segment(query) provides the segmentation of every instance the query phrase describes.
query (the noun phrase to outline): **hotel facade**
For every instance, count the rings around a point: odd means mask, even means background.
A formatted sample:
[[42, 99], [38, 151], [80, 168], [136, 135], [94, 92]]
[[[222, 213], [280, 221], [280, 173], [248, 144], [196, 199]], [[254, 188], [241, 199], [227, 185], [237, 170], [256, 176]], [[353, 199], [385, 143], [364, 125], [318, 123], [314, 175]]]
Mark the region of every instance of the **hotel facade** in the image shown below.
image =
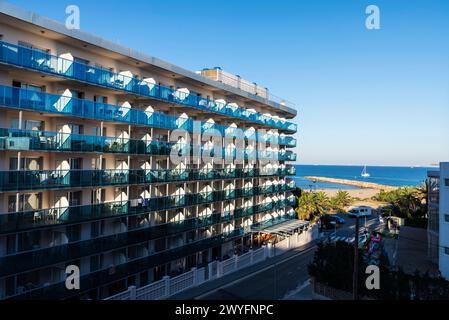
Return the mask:
[[[291, 149], [297, 145], [293, 135], [298, 127], [290, 120], [297, 115], [294, 106], [270, 93], [267, 89], [216, 68], [192, 72], [77, 30], [69, 30], [60, 24], [1, 2], [0, 8], [0, 299], [103, 299], [134, 286], [141, 287], [167, 276], [173, 276], [261, 245], [253, 230], [295, 219], [293, 190], [295, 186], [289, 177], [295, 175], [295, 168], [288, 162], [297, 160]], [[67, 290], [65, 283], [67, 266], [76, 265], [80, 271], [80, 290]]]
[[449, 162], [444, 162], [440, 164], [439, 170], [433, 170], [428, 172], [428, 182], [429, 186], [428, 201], [429, 206], [428, 237], [428, 254], [431, 261], [436, 263], [442, 276], [449, 280]]

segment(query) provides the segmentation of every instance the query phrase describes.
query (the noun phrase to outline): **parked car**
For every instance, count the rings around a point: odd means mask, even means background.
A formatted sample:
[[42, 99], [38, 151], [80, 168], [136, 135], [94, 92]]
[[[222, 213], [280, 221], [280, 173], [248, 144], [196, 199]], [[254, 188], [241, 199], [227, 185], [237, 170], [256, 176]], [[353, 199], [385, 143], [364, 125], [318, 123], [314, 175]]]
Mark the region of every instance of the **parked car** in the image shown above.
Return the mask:
[[348, 211], [348, 216], [351, 217], [360, 217], [371, 216], [372, 214], [372, 208], [365, 206], [359, 206], [361, 207], [356, 207]]
[[338, 224], [344, 224], [345, 222], [345, 221], [342, 217], [335, 215], [331, 215], [333, 216], [330, 216], [331, 221], [335, 221]]
[[333, 229], [338, 225], [346, 223], [344, 219], [340, 217], [335, 215], [326, 214], [321, 216], [320, 223], [321, 229]]

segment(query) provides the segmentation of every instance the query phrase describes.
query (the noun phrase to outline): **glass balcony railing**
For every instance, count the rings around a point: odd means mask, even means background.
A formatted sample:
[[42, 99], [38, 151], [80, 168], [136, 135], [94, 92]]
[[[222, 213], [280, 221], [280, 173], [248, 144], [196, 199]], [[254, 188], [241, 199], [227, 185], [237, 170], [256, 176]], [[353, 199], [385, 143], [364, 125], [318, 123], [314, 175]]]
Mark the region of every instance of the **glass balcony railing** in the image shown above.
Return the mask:
[[[50, 132], [44, 131], [0, 128], [0, 150], [23, 151], [31, 150], [40, 151], [94, 152], [135, 154], [158, 155], [168, 156], [174, 153], [180, 155], [208, 155], [210, 156], [216, 151], [208, 147], [191, 144], [188, 149], [186, 144], [171, 142], [147, 140], [140, 140], [116, 137], [94, 136], [65, 133]], [[292, 152], [290, 151], [279, 152], [271, 151], [239, 150], [226, 147], [222, 149], [222, 157], [225, 158], [237, 159], [238, 157], [248, 159], [257, 159], [290, 160]]]
[[120, 170], [113, 169], [99, 170], [22, 170], [0, 171], [0, 192], [21, 191], [70, 188], [95, 187], [121, 185], [133, 185], [157, 183], [166, 183], [182, 181], [198, 181], [232, 179], [241, 179], [255, 177], [286, 176], [295, 174], [295, 167], [291, 166], [285, 168], [271, 169], [266, 170], [257, 168], [253, 169], [241, 168], [235, 169], [219, 168], [207, 171], [199, 169], [185, 169], [149, 170], [140, 169]]
[[79, 241], [46, 248], [39, 248], [24, 252], [20, 252], [0, 258], [0, 277], [23, 272], [66, 261], [73, 260], [107, 251], [111, 251], [115, 249], [139, 244], [145, 241], [166, 237], [179, 233], [211, 226], [225, 222], [229, 222], [246, 217], [276, 209], [280, 209], [285, 207], [291, 205], [289, 200], [285, 199], [252, 207], [242, 208], [237, 209], [231, 212], [215, 213], [208, 216], [188, 219], [179, 221], [156, 225], [148, 225], [140, 228], [102, 237]]
[[[297, 125], [290, 122], [279, 120], [229, 104], [219, 103], [212, 100], [191, 94], [187, 94], [180, 91], [113, 72], [109, 70], [97, 67], [51, 55], [46, 52], [36, 49], [32, 49], [0, 41], [0, 62], [6, 64], [18, 66], [54, 75], [88, 83], [116, 90], [121, 90], [142, 96], [180, 105], [192, 107], [199, 110], [211, 112], [260, 124], [296, 133]], [[113, 112], [110, 117], [126, 117], [128, 113], [115, 114]]]
[[119, 280], [126, 277], [130, 274], [130, 269], [134, 273], [138, 273], [169, 262], [175, 260], [194, 254], [197, 252], [218, 246], [224, 243], [246, 235], [243, 228], [239, 228], [227, 233], [220, 234], [210, 237], [201, 239], [181, 246], [151, 254], [146, 256], [133, 259], [129, 259], [124, 263], [108, 267], [97, 271], [82, 275], [80, 278], [80, 286], [81, 290], [67, 290], [65, 284], [65, 280], [51, 284], [34, 284], [28, 291], [19, 293], [14, 296], [7, 297], [10, 299], [34, 299], [57, 299], [68, 298], [76, 294], [100, 287], [105, 284]]
[[[181, 120], [174, 116], [154, 112], [150, 113], [137, 109], [131, 109], [114, 105], [103, 104], [80, 99], [76, 99], [58, 95], [11, 87], [0, 86], [0, 105], [11, 108], [32, 110], [42, 112], [100, 120], [110, 121], [161, 128], [170, 130], [181, 129], [191, 132], [196, 132], [207, 133], [213, 135], [217, 133], [224, 137], [235, 137], [241, 140], [252, 140], [262, 142], [269, 142], [273, 144], [284, 145], [288, 147], [292, 147], [296, 146], [296, 139], [290, 136], [269, 134], [257, 131], [250, 131], [246, 133], [239, 132], [240, 129], [217, 124], [201, 122], [198, 128], [194, 127], [194, 123], [192, 119]], [[43, 132], [45, 138], [52, 138], [61, 133]], [[87, 142], [99, 142], [100, 137], [96, 137]], [[19, 130], [15, 129], [14, 134], [19, 134]], [[114, 144], [115, 140], [111, 141], [105, 141]], [[108, 139], [117, 139], [109, 137]]]
[[295, 153], [291, 151], [287, 151], [283, 153], [279, 153], [277, 157], [279, 161], [296, 161], [297, 157], [296, 153]]
[[[247, 235], [244, 228], [240, 228], [232, 231], [197, 240], [178, 247], [168, 249], [145, 256], [132, 259], [127, 259], [124, 263], [116, 265], [82, 275], [80, 279], [80, 286], [83, 292], [100, 287], [104, 284], [119, 280], [128, 276], [130, 269], [137, 273], [171, 261], [185, 257], [207, 249], [215, 247], [227, 242]], [[69, 297], [80, 293], [79, 289], [75, 292], [66, 289], [65, 280], [48, 284], [35, 283], [24, 292], [20, 292], [7, 296], [8, 299], [41, 299], [43, 296], [46, 299], [60, 299]], [[281, 217], [272, 219], [274, 221], [265, 221], [266, 224], [272, 225], [296, 218], [293, 216], [285, 215]]]
[[222, 201], [255, 196], [267, 195], [273, 193], [293, 191], [295, 188], [294, 180], [288, 183], [268, 186], [258, 186], [249, 188], [235, 189], [233, 195], [224, 190], [207, 192], [140, 199], [78, 206], [60, 207], [19, 212], [0, 214], [0, 233], [17, 232], [21, 230], [26, 230], [34, 228], [57, 226], [72, 223], [78, 223], [86, 221], [130, 215], [135, 215], [164, 210], [168, 210]]
[[129, 170], [23, 170], [17, 171], [0, 171], [0, 191], [7, 191], [33, 190], [44, 189], [56, 189], [82, 187], [104, 186], [115, 185], [127, 185], [132, 183], [130, 176], [135, 171]]

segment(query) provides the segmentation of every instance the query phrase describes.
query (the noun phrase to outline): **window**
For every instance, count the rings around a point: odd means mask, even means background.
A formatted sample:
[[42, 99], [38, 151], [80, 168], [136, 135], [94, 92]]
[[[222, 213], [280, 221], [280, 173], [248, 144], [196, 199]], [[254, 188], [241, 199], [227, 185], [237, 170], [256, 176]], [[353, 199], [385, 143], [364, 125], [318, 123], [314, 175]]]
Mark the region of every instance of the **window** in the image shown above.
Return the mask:
[[41, 158], [21, 158], [20, 161], [21, 159], [20, 168], [18, 165], [18, 158], [13, 156], [10, 160], [9, 170], [38, 170], [42, 167], [42, 163], [43, 159]]
[[39, 232], [23, 232], [25, 233], [20, 233], [18, 236], [18, 251], [24, 251], [29, 250], [36, 249], [40, 247], [40, 236]]
[[444, 216], [445, 218], [445, 222], [449, 222], [449, 214], [445, 214]]
[[445, 179], [445, 186], [449, 187], [449, 179]]
[[444, 250], [445, 250], [445, 254], [448, 255], [449, 255], [449, 248], [447, 247], [445, 247]]
[[39, 92], [43, 92], [45, 91], [43, 87], [41, 86], [30, 84], [22, 84], [22, 88], [30, 91]]
[[41, 207], [41, 193], [38, 193], [34, 194], [21, 194], [19, 197], [19, 202], [17, 207], [16, 204], [16, 195], [12, 195], [8, 197], [8, 212], [27, 211], [29, 211], [42, 208]]
[[81, 91], [71, 89], [72, 97], [79, 99], [84, 99], [85, 95], [85, 93]]
[[16, 252], [17, 251], [16, 244], [16, 234], [9, 234], [11, 235], [7, 235], [6, 239], [7, 249], [7, 254], [12, 254]]
[[74, 61], [75, 63], [79, 63], [85, 65], [89, 65], [89, 61], [85, 59], [77, 57], [74, 57]]
[[[22, 120], [22, 124], [21, 129], [26, 130], [31, 130], [40, 131], [44, 130], [44, 123], [43, 121], [29, 120]], [[11, 125], [13, 129], [19, 129], [19, 119], [12, 119], [12, 121]]]
[[66, 234], [69, 242], [72, 242], [81, 240], [81, 227], [78, 223], [77, 225], [73, 225], [66, 227]]
[[50, 53], [51, 53], [50, 49], [41, 48], [37, 47], [32, 44], [26, 42], [20, 41], [18, 41], [19, 49], [19, 50], [23, 48], [27, 49], [29, 55], [31, 49], [33, 53], [32, 54], [35, 61], [39, 63], [43, 63], [43, 61], [51, 59], [50, 58]]
[[107, 102], [108, 100], [106, 96], [96, 96], [98, 95], [94, 96], [94, 102], [103, 104], [107, 104]]
[[91, 168], [94, 170], [98, 170], [107, 168], [106, 167], [106, 160], [107, 159], [103, 158], [100, 160], [100, 158], [92, 158], [91, 163]]
[[[98, 189], [96, 190], [92, 190], [91, 197], [91, 203], [93, 204], [97, 204], [104, 203], [105, 201], [105, 189]], [[94, 237], [93, 234], [92, 237]]]
[[100, 228], [101, 226], [100, 221], [96, 221], [91, 223], [91, 238], [95, 238], [99, 236], [101, 233]]
[[92, 135], [97, 136], [107, 136], [107, 127], [103, 127], [103, 132], [101, 132], [101, 127], [96, 127], [92, 128]]
[[103, 264], [103, 255], [101, 254], [99, 255], [91, 256], [90, 265], [90, 271], [93, 272], [101, 269]]
[[68, 192], [69, 206], [76, 206], [81, 205], [82, 201], [82, 191], [77, 191], [75, 192]]

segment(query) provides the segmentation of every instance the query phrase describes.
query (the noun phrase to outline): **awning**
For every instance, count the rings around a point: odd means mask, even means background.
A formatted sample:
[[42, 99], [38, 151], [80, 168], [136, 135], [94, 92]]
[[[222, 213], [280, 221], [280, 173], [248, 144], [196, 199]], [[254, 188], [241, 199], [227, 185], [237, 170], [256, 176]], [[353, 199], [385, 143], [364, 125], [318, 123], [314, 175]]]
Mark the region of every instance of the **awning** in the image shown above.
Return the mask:
[[292, 235], [296, 232], [303, 230], [303, 229], [308, 227], [310, 223], [308, 221], [293, 219], [295, 220], [288, 220], [275, 225], [264, 228], [254, 230], [252, 231], [268, 234], [274, 234], [283, 236], [287, 236]]

